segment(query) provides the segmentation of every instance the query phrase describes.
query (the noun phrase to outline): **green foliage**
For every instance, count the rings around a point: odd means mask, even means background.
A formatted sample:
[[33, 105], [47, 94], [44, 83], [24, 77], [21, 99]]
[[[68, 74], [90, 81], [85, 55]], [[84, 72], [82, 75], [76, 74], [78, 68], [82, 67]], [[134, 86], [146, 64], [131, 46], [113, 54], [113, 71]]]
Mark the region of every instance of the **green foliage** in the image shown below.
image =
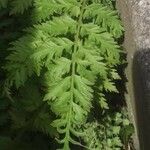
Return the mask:
[[8, 3], [8, 0], [0, 0], [0, 8], [6, 8]]
[[20, 0], [22, 1], [18, 0], [14, 0], [11, 4], [12, 10], [11, 8], [10, 14], [17, 14], [18, 13], [23, 14], [25, 10], [29, 8], [32, 4], [33, 0]]
[[107, 30], [116, 38], [120, 37], [121, 33], [122, 35], [123, 28], [120, 23], [120, 19], [119, 21], [117, 14], [116, 16], [116, 11], [114, 11], [105, 7], [101, 4], [94, 3], [90, 5], [86, 8], [86, 10], [84, 16], [84, 17], [88, 19], [90, 18], [94, 18], [95, 20], [95, 24], [99, 25], [107, 31]]
[[[0, 145], [3, 150], [41, 150], [41, 149], [45, 150], [49, 150], [49, 145], [45, 145], [48, 143], [46, 143], [47, 141], [42, 140], [44, 139], [40, 139], [36, 134], [36, 138], [35, 136], [34, 139], [26, 141], [24, 141], [26, 140], [21, 138], [23, 137], [18, 137], [18, 139], [13, 140], [9, 137], [5, 136], [0, 136]], [[30, 138], [29, 136], [28, 138]]]
[[[50, 136], [56, 135], [56, 130], [49, 124], [52, 120], [52, 115], [47, 104], [42, 102], [42, 99], [40, 95], [39, 90], [37, 90], [39, 85], [35, 85], [33, 82], [35, 78], [33, 79], [32, 83], [26, 83], [24, 88], [17, 90], [13, 88], [9, 89], [7, 85], [6, 78], [6, 72], [3, 67], [6, 62], [5, 58], [10, 52], [6, 50], [10, 46], [9, 43], [22, 35], [22, 29], [28, 26], [27, 18], [28, 18], [26, 14], [15, 16], [9, 16], [9, 8], [4, 8], [0, 10], [0, 33], [1, 31], [0, 38], [0, 134], [1, 132], [0, 139], [0, 149], [5, 150], [29, 150], [38, 149], [49, 150]], [[29, 93], [29, 90], [32, 91], [33, 95]], [[23, 126], [22, 123], [26, 123]], [[33, 137], [33, 133], [34, 135], [36, 137]], [[19, 97], [18, 95], [19, 92]]]
[[[50, 111], [49, 108], [42, 100], [41, 94], [39, 93], [38, 84], [35, 78], [32, 82], [32, 80], [27, 82], [25, 86], [20, 89], [18, 94], [19, 95], [14, 97], [14, 101], [12, 105], [12, 109], [10, 110], [10, 114], [12, 122], [13, 122], [12, 127], [15, 130], [22, 130], [41, 131], [46, 134], [49, 135], [54, 136], [52, 135], [56, 132], [50, 124], [51, 120], [52, 121], [53, 116], [50, 115]], [[18, 101], [19, 98], [21, 98], [21, 101]], [[29, 90], [30, 92], [30, 93], [28, 92]], [[26, 95], [23, 94], [26, 93]], [[31, 94], [32, 92], [32, 96]]]
[[[84, 133], [85, 131], [85, 135], [83, 138], [88, 147], [88, 149], [93, 150], [120, 150], [124, 149], [124, 145], [122, 144], [126, 144], [129, 142], [130, 138], [130, 137], [133, 133], [134, 132], [132, 126], [124, 113], [112, 113], [111, 111], [111, 113], [104, 116], [102, 118], [100, 121], [101, 122], [94, 122], [88, 123], [84, 125], [85, 128]], [[124, 143], [125, 141], [126, 139], [126, 143]], [[123, 143], [122, 141], [123, 139]]]
[[99, 0], [100, 2], [107, 6], [112, 7], [110, 8], [114, 9], [115, 4], [114, 6], [115, 0]]
[[[87, 0], [29, 0], [13, 0], [9, 5], [11, 15], [22, 14], [28, 9], [31, 16], [30, 17], [31, 26], [25, 29], [23, 35], [15, 41], [11, 43], [9, 50], [10, 55], [6, 58], [7, 62], [4, 68], [7, 73], [6, 85], [10, 88], [16, 87], [22, 97], [13, 96], [14, 101], [10, 112], [10, 116], [13, 123], [12, 128], [19, 131], [40, 131], [52, 137], [55, 136], [58, 142], [63, 146], [62, 150], [69, 150], [72, 144], [73, 144], [85, 147], [78, 139], [83, 138], [90, 150], [97, 147], [91, 143], [92, 147], [89, 145], [90, 135], [86, 134], [91, 132], [92, 129], [96, 130], [92, 136], [99, 145], [98, 149], [103, 149], [103, 147], [114, 148], [118, 148], [122, 147], [122, 142], [119, 136], [121, 123], [117, 125], [117, 121], [112, 127], [113, 117], [106, 116], [103, 124], [91, 123], [87, 120], [93, 106], [92, 103], [96, 96], [99, 106], [103, 111], [107, 111], [109, 108], [105, 94], [111, 92], [118, 92], [114, 81], [120, 79], [118, 74], [116, 68], [121, 62], [120, 55], [121, 51], [116, 39], [122, 35], [123, 29], [116, 11], [112, 10], [109, 1], [93, 0], [95, 1]], [[35, 75], [38, 79], [42, 78], [42, 85], [44, 84], [44, 88], [41, 93], [37, 90], [41, 85], [34, 85]], [[7, 1], [0, 1], [0, 6], [3, 8], [7, 6]], [[112, 134], [116, 137], [112, 139]], [[104, 143], [99, 143], [101, 139]], [[21, 98], [21, 102], [17, 100]], [[110, 129], [103, 129], [111, 127]], [[55, 128], [59, 134], [57, 134]], [[101, 137], [105, 135], [105, 138]]]
[[5, 111], [8, 109], [9, 105], [9, 101], [7, 100], [5, 100], [5, 102], [3, 98], [0, 98], [0, 127], [5, 126], [10, 118], [8, 113]]

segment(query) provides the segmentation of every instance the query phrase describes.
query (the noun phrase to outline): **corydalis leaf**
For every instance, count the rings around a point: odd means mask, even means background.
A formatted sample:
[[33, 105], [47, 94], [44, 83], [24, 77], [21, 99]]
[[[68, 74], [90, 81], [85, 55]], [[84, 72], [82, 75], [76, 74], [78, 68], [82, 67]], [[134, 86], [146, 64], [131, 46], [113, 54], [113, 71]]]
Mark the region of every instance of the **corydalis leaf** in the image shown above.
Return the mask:
[[56, 118], [52, 124], [63, 137], [59, 141], [63, 146], [64, 150], [70, 150], [70, 143], [82, 146], [78, 141], [74, 140], [74, 136], [79, 137], [84, 135], [82, 129], [79, 133], [78, 127], [82, 127], [86, 122], [92, 106], [92, 102], [94, 95], [103, 95], [98, 97], [101, 108], [108, 109], [107, 102], [104, 95], [106, 91], [113, 92], [118, 92], [113, 81], [119, 78], [114, 67], [120, 63], [120, 48], [114, 38], [118, 38], [122, 33], [122, 27], [116, 13], [109, 8], [102, 5], [100, 1], [74, 0], [45, 0], [41, 1], [31, 0], [21, 3], [17, 0], [14, 0], [12, 4], [12, 13], [22, 13], [33, 4], [33, 13], [32, 18], [37, 24], [25, 30], [27, 34], [15, 42], [13, 43], [12, 52], [8, 57], [8, 63], [6, 67], [8, 74], [8, 78], [11, 83], [15, 83], [17, 87], [21, 87], [31, 75], [36, 74], [39, 76], [45, 76], [45, 83], [47, 88], [44, 99], [49, 105], [52, 111], [56, 114]]

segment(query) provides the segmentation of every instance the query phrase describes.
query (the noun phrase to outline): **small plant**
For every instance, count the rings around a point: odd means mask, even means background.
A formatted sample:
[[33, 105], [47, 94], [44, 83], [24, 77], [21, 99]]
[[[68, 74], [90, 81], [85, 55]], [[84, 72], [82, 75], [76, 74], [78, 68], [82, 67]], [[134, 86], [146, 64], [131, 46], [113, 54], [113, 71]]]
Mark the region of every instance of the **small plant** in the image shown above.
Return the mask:
[[[85, 135], [83, 138], [85, 142], [90, 150], [120, 150], [124, 149], [127, 150], [126, 145], [128, 148], [129, 141], [134, 131], [132, 126], [127, 118], [127, 117], [124, 112], [121, 113], [117, 112], [112, 113], [112, 111], [110, 114], [104, 115], [104, 116], [100, 122], [94, 121], [96, 122], [87, 123], [85, 126]], [[127, 131], [128, 129], [128, 133]]]

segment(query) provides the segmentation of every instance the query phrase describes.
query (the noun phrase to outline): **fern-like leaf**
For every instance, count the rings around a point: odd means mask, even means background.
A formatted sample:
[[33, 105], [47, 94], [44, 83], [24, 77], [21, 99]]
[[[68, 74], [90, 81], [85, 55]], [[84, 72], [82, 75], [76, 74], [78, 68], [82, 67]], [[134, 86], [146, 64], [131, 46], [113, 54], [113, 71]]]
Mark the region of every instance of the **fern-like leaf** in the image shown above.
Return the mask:
[[107, 30], [109, 29], [110, 33], [115, 37], [120, 37], [122, 35], [123, 27], [122, 28], [119, 18], [118, 20], [117, 12], [107, 8], [108, 7], [101, 5], [103, 4], [94, 3], [90, 5], [89, 5], [86, 10], [84, 14], [85, 19], [86, 18], [91, 18], [89, 17], [96, 19], [94, 20], [96, 24], [100, 25]]
[[15, 0], [11, 3], [12, 9], [10, 13], [11, 14], [17, 14], [18, 13], [23, 14], [25, 10], [27, 10], [31, 5], [32, 7], [32, 4], [33, 0], [20, 0], [22, 1], [18, 0]]
[[[26, 35], [13, 44], [12, 53], [8, 58], [8, 63], [6, 68], [9, 73], [8, 78], [11, 83], [15, 83], [17, 87], [21, 86], [26, 80], [30, 76], [34, 73], [41, 76], [45, 73], [45, 82], [47, 86], [47, 93], [45, 94], [44, 101], [47, 101], [52, 110], [56, 115], [56, 120], [54, 120], [52, 124], [62, 136], [62, 139], [57, 140], [63, 145], [63, 150], [70, 150], [70, 143], [82, 146], [79, 142], [73, 139], [74, 136], [78, 137], [86, 135], [81, 131], [79, 132], [78, 128], [81, 128], [86, 123], [88, 115], [91, 109], [92, 105], [93, 94], [96, 92], [99, 97], [100, 101], [99, 101], [101, 108], [107, 109], [108, 107], [104, 98], [105, 97], [103, 93], [107, 91], [114, 92], [118, 92], [112, 80], [119, 78], [116, 73], [115, 66], [120, 63], [120, 48], [115, 41], [113, 37], [118, 38], [122, 32], [122, 27], [116, 13], [104, 6], [99, 2], [84, 0], [75, 1], [77, 0], [44, 0], [42, 1], [38, 0], [34, 2], [34, 9], [35, 13], [33, 16], [35, 23], [41, 22], [40, 23], [30, 28], [26, 29], [27, 35]], [[28, 0], [27, 4], [21, 4], [25, 6], [18, 9], [21, 13], [31, 5]], [[101, 83], [100, 86], [95, 88], [97, 80]], [[21, 6], [16, 3], [16, 8]], [[18, 11], [14, 10], [15, 14]]]

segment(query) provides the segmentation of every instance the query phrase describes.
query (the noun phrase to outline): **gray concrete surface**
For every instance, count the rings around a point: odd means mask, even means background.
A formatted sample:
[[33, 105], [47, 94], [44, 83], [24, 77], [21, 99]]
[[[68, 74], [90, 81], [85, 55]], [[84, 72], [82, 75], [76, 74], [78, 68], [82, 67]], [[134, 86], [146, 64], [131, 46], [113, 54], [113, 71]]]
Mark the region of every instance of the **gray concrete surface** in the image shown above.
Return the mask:
[[127, 91], [126, 95], [128, 108], [130, 117], [135, 127], [134, 143], [136, 150], [150, 150], [150, 85], [149, 87], [150, 79], [150, 0], [117, 0], [117, 7], [121, 15], [121, 18], [123, 22], [125, 29], [125, 36], [124, 47], [127, 52], [127, 56], [128, 66], [126, 70], [126, 75], [128, 79], [127, 87]]

